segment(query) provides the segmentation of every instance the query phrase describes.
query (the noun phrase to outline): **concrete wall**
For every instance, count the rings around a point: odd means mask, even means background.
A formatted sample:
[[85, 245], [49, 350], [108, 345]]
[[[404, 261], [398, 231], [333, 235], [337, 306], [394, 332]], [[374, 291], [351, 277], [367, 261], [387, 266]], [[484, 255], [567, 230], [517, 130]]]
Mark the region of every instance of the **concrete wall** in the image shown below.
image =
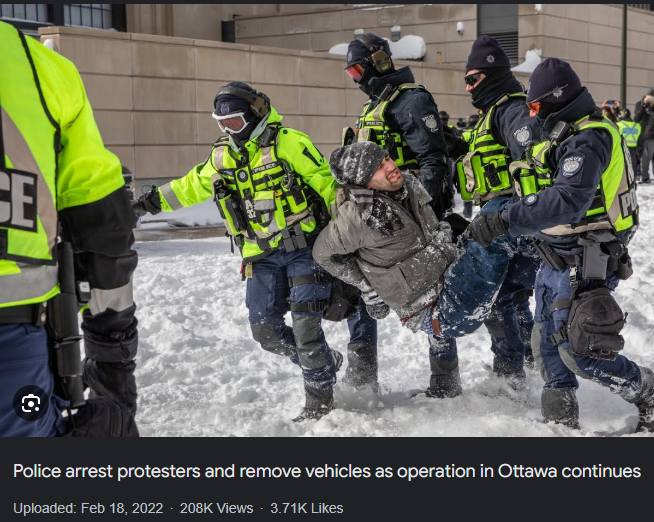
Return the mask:
[[[412, 34], [420, 36], [425, 40], [427, 51], [424, 61], [445, 63], [464, 66], [472, 42], [477, 38], [476, 4], [369, 4], [364, 7], [342, 4], [242, 4], [233, 6], [236, 23], [236, 38], [238, 43], [273, 46], [302, 50], [327, 51], [334, 45], [351, 41], [354, 36], [354, 30], [361, 28], [387, 38], [391, 37], [391, 28], [396, 25], [402, 26], [402, 35]], [[463, 36], [457, 33], [456, 24], [463, 21], [465, 30]]]
[[[325, 51], [335, 44], [351, 41], [357, 27], [390, 39], [391, 26], [402, 26], [402, 35], [413, 34], [423, 37], [427, 46], [425, 61], [446, 63], [463, 68], [473, 41], [477, 38], [477, 4], [433, 4], [429, 5], [371, 4], [360, 7], [344, 4], [242, 4], [234, 7], [237, 42], [319, 51]], [[620, 73], [622, 18], [622, 5], [615, 4], [542, 4], [542, 11], [537, 12], [534, 4], [519, 4], [519, 55], [522, 62], [527, 50], [542, 49], [542, 58], [557, 57], [569, 61], [599, 102], [620, 97]], [[645, 87], [654, 86], [654, 13], [630, 7], [628, 13], [627, 101], [630, 108], [642, 97]], [[457, 21], [464, 22], [465, 31], [463, 35], [456, 34]]]
[[[51, 27], [40, 29], [41, 39], [52, 38], [62, 54], [72, 60], [80, 71], [100, 129], [106, 144], [139, 179], [180, 177], [207, 158], [211, 145], [221, 134], [211, 115], [215, 93], [225, 83], [236, 80], [244, 81], [269, 95], [275, 108], [283, 115], [285, 124], [308, 134], [325, 156], [339, 145], [343, 126], [353, 126], [366, 97], [343, 71], [342, 57], [323, 53], [149, 35], [70, 28]], [[466, 117], [475, 112], [465, 92], [461, 69], [451, 66], [410, 62], [417, 82], [425, 84], [435, 96], [439, 107], [448, 111], [452, 117]]]
[[[521, 56], [529, 49], [543, 49], [543, 57], [557, 57], [568, 61], [600, 105], [605, 99], [620, 99], [620, 75], [622, 35], [622, 6], [615, 4], [544, 4], [541, 14], [535, 14], [533, 4], [520, 4], [519, 31]], [[642, 96], [646, 87], [654, 86], [654, 13], [635, 8], [628, 8], [627, 73], [627, 106], [633, 111], [633, 106]]]
[[232, 5], [228, 4], [126, 4], [127, 31], [133, 33], [205, 39], [218, 41], [222, 41], [221, 26], [221, 20], [232, 20], [233, 14]]

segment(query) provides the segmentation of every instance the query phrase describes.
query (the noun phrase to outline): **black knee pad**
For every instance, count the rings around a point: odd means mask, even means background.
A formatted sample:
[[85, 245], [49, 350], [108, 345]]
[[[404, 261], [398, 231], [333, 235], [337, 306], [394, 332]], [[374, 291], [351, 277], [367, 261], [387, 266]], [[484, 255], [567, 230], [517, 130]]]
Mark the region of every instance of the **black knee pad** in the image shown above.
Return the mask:
[[600, 288], [577, 294], [573, 301], [568, 322], [568, 338], [573, 352], [577, 355], [599, 359], [614, 360], [624, 347], [624, 338], [619, 334], [626, 322], [626, 317], [612, 295], [611, 291], [606, 288]]
[[278, 355], [289, 356], [295, 352], [294, 347], [290, 346], [278, 338], [275, 325], [271, 323], [263, 323], [259, 324], [250, 324], [253, 338], [264, 350]]

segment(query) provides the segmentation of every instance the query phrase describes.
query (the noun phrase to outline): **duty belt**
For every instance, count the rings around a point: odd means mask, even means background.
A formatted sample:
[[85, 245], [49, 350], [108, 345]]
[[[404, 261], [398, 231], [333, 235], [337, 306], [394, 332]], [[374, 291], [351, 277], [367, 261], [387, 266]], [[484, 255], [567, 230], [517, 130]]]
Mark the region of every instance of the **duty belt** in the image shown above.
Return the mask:
[[0, 324], [32, 324], [35, 326], [44, 326], [46, 318], [45, 314], [47, 302], [33, 304], [16, 306], [0, 308]]
[[[567, 266], [574, 267], [583, 265], [583, 254], [571, 255], [562, 255], [555, 252], [549, 244], [542, 240], [534, 241], [534, 246], [538, 252], [543, 262], [551, 268], [557, 270], [562, 270]], [[618, 271], [619, 258], [613, 257], [609, 257], [607, 263], [607, 270], [612, 271]]]

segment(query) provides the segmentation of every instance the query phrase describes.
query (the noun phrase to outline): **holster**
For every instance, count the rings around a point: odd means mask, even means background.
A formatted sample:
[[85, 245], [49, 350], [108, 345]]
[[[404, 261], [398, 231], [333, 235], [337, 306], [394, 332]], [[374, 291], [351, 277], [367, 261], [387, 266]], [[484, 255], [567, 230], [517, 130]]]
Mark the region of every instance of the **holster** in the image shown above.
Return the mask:
[[538, 240], [533, 243], [535, 249], [536, 249], [544, 263], [551, 268], [557, 270], [563, 270], [569, 264], [564, 261], [562, 256], [553, 251], [553, 250], [549, 244], [543, 241]]

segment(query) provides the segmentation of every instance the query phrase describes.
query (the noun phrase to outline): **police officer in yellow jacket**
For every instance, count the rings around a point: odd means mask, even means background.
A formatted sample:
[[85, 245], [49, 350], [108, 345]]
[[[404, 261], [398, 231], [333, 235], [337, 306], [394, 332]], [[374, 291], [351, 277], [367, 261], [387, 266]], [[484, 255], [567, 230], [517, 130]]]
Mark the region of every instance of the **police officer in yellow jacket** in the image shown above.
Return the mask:
[[[93, 395], [102, 395], [122, 403], [121, 411], [136, 411], [136, 389], [134, 374], [137, 335], [132, 294], [132, 275], [137, 263], [137, 254], [132, 250], [134, 221], [117, 157], [104, 148], [79, 73], [71, 62], [5, 23], [0, 24], [0, 436], [59, 436], [71, 430], [61, 413], [69, 398], [59, 396], [59, 381], [50, 366], [49, 342], [63, 345], [73, 340], [58, 338], [58, 325], [51, 321], [50, 306], [60, 292], [57, 255], [59, 239], [71, 244], [75, 254], [75, 279], [90, 284], [79, 287], [91, 298], [82, 315], [86, 356], [84, 378]], [[76, 307], [71, 320], [77, 324]]]
[[654, 374], [650, 368], [638, 365], [621, 354], [625, 342], [620, 333], [626, 318], [611, 294], [621, 280], [627, 279], [632, 272], [627, 246], [638, 225], [638, 207], [633, 173], [626, 148], [616, 125], [605, 117], [568, 63], [555, 58], [548, 58], [535, 69], [531, 77], [526, 103], [540, 125], [541, 139], [530, 147], [526, 162], [515, 162], [510, 167], [520, 200], [493, 214], [478, 216], [468, 228], [474, 238], [486, 248], [492, 240], [510, 234], [534, 234], [543, 262], [537, 274], [535, 287], [536, 307], [532, 346], [545, 383], [541, 398], [542, 411], [545, 420], [558, 422], [573, 428], [579, 428], [579, 410], [576, 397], [579, 376], [605, 386], [624, 399], [638, 407], [640, 418], [636, 431], [654, 431]]
[[636, 175], [637, 182], [639, 180], [639, 175], [640, 163], [638, 151], [639, 151], [639, 145], [642, 128], [640, 123], [634, 122], [631, 118], [630, 110], [625, 108], [621, 114], [621, 119], [616, 123], [626, 143], [630, 153], [630, 157], [632, 164], [633, 170]]
[[[267, 351], [288, 357], [302, 368], [305, 386], [306, 404], [303, 413], [295, 420], [318, 419], [333, 408], [333, 386], [343, 356], [328, 346], [320, 323], [330, 295], [331, 279], [312, 259], [311, 248], [320, 229], [328, 221], [335, 202], [335, 182], [323, 157], [305, 134], [282, 125], [282, 116], [271, 106], [268, 97], [242, 82], [231, 82], [220, 89], [214, 101], [214, 118], [225, 135], [215, 143], [207, 160], [193, 168], [187, 175], [162, 186], [141, 197], [133, 206], [137, 214], [168, 212], [199, 203], [213, 197], [218, 206], [229, 235], [238, 247], [243, 258], [243, 269], [247, 282], [246, 301], [253, 338]], [[284, 316], [288, 310], [289, 285], [293, 328], [286, 326]]]

